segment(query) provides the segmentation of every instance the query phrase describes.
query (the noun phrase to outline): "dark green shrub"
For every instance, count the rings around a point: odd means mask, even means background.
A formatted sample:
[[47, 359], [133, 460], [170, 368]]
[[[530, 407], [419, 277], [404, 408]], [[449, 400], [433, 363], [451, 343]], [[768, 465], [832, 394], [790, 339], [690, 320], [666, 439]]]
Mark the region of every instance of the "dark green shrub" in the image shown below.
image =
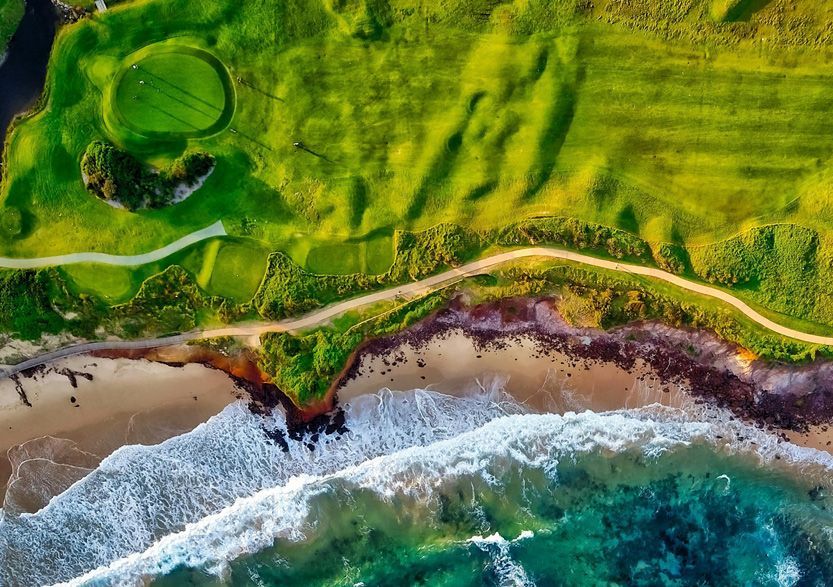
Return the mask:
[[143, 207], [148, 194], [161, 187], [158, 177], [147, 169], [133, 156], [107, 143], [95, 140], [87, 148], [82, 158], [81, 167], [88, 190], [98, 197], [105, 200], [117, 202], [132, 211]]
[[131, 211], [145, 207], [158, 208], [171, 204], [176, 187], [181, 184], [193, 186], [198, 178], [209, 173], [215, 163], [214, 157], [208, 153], [199, 151], [189, 152], [176, 159], [169, 167], [160, 173], [153, 171], [130, 154], [102, 141], [93, 141], [87, 148], [82, 159], [81, 168], [84, 175], [87, 189], [99, 198], [118, 203]]
[[0, 331], [13, 334], [23, 339], [33, 340], [38, 338], [44, 333], [57, 333], [63, 329], [66, 321], [54, 310], [50, 298], [49, 277], [46, 271], [24, 270], [26, 271], [0, 271]]
[[687, 253], [683, 247], [670, 243], [660, 243], [653, 251], [653, 257], [658, 267], [670, 273], [679, 274], [684, 272], [688, 266]]
[[166, 179], [174, 185], [179, 184], [185, 184], [189, 186], [193, 186], [199, 178], [209, 173], [215, 164], [215, 159], [211, 154], [201, 151], [195, 151], [186, 153], [174, 161], [168, 168], [165, 173]]

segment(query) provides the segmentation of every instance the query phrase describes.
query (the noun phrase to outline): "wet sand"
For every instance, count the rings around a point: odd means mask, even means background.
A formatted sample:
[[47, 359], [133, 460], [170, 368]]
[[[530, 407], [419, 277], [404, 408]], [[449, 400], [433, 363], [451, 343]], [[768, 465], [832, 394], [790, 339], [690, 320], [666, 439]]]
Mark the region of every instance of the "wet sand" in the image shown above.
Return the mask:
[[[217, 413], [240, 396], [240, 392], [225, 373], [196, 364], [174, 367], [142, 360], [93, 358], [81, 356], [60, 361], [28, 378], [0, 380], [0, 449], [4, 457], [0, 461], [0, 474], [5, 482], [11, 472], [11, 464], [6, 456], [9, 449], [22, 443], [47, 436], [70, 440], [78, 450], [91, 453], [100, 459], [125, 444], [153, 444], [190, 430]], [[21, 389], [32, 407], [25, 405], [20, 394]]]
[[804, 432], [786, 431], [785, 433], [788, 439], [795, 444], [828, 452], [833, 453], [833, 431], [830, 426], [826, 425], [820, 426], [811, 426], [809, 432]]
[[537, 342], [528, 337], [521, 337], [506, 348], [478, 348], [472, 339], [459, 331], [449, 333], [417, 348], [407, 344], [387, 354], [366, 355], [361, 358], [360, 375], [345, 383], [338, 391], [339, 401], [343, 403], [366, 393], [373, 393], [385, 387], [395, 390], [426, 388], [450, 394], [462, 393], [473, 385], [485, 385], [497, 378], [505, 380], [505, 389], [517, 400], [538, 411], [562, 411], [590, 409], [596, 411], [638, 407], [655, 403], [679, 408], [692, 401], [683, 387], [665, 383], [645, 364], [640, 362], [630, 371], [608, 362], [573, 358], [556, 351], [542, 353]]
[[[632, 369], [628, 370], [606, 361], [574, 358], [553, 350], [542, 352], [539, 344], [531, 338], [523, 336], [502, 348], [482, 348], [460, 330], [433, 339], [430, 344], [419, 343], [418, 348], [406, 343], [386, 353], [368, 353], [359, 357], [358, 375], [343, 384], [338, 390], [339, 402], [343, 403], [364, 394], [374, 393], [383, 388], [402, 390], [425, 388], [451, 394], [465, 393], [473, 385], [490, 385], [499, 377], [509, 394], [535, 411], [563, 413], [569, 411], [604, 411], [660, 404], [673, 407], [689, 407], [695, 402], [685, 385], [665, 383], [644, 361], [638, 361]], [[833, 427], [812, 426], [808, 433], [777, 429], [796, 444], [833, 452]]]

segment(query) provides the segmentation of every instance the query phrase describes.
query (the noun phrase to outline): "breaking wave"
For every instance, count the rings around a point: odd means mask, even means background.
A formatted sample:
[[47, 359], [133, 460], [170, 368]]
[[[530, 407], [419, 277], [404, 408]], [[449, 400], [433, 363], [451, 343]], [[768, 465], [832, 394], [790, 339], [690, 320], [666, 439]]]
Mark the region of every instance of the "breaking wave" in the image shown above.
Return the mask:
[[[125, 446], [35, 514], [6, 515], [1, 524], [2, 584], [22, 585], [67, 582], [72, 585], [216, 584], [218, 577], [229, 584], [315, 584], [324, 581], [382, 584], [396, 577], [450, 579], [479, 573], [494, 585], [531, 585], [554, 570], [547, 561], [558, 553], [587, 564], [588, 581], [637, 581], [640, 573], [662, 573], [687, 583], [720, 567], [723, 556], [732, 556], [735, 579], [768, 584], [793, 584], [802, 578], [832, 579], [833, 521], [824, 506], [833, 464], [830, 454], [798, 447], [728, 417], [719, 411], [693, 413], [658, 407], [604, 413], [530, 414], [506, 397], [498, 384], [461, 398], [424, 390], [363, 396], [345, 407], [346, 432], [289, 440], [283, 415], [256, 416], [237, 403], [194, 431], [152, 447]], [[287, 438], [286, 452], [269, 438]], [[640, 558], [627, 564], [616, 557]], [[656, 549], [654, 559], [643, 552]]]
[[315, 445], [307, 438], [288, 442], [286, 453], [268, 435], [288, 438], [285, 415], [257, 416], [239, 401], [191, 432], [153, 446], [131, 445], [120, 448], [102, 462], [94, 471], [61, 493], [35, 514], [4, 511], [0, 526], [0, 584], [37, 585], [66, 580], [152, 545], [157, 540], [261, 490], [282, 485], [299, 475], [332, 473], [344, 467], [415, 445], [427, 444], [471, 430], [496, 417], [521, 409], [505, 397], [498, 384], [461, 400], [428, 391], [393, 393], [389, 391], [361, 398], [345, 408], [346, 434], [322, 434]]
[[[532, 472], [540, 472], [549, 484], [559, 485], [568, 471], [561, 466], [591, 457], [615, 458], [617, 483], [644, 485], [652, 467], [644, 471], [645, 463], [663, 462], [662, 470], [689, 471], [702, 452], [729, 469], [732, 460], [747, 464], [743, 475], [765, 464], [802, 469], [806, 479], [822, 482], [831, 468], [830, 458], [813, 450], [801, 449], [741, 424], [690, 420], [680, 412], [661, 408], [602, 414], [518, 415], [498, 417], [468, 432], [424, 446], [418, 446], [370, 459], [326, 475], [299, 475], [283, 485], [266, 489], [163, 539], [144, 551], [124, 558], [84, 576], [72, 584], [108, 584], [113, 581], [139, 585], [149, 578], [167, 575], [183, 567], [202, 569], [211, 575], [228, 576], [230, 562], [269, 549], [275, 544], [323, 540], [322, 511], [331, 509], [321, 504], [338, 496], [340, 504], [368, 492], [380, 500], [374, 507], [395, 502], [400, 513], [421, 510], [417, 504], [428, 504], [435, 498], [471, 484], [479, 487], [471, 494], [507, 493], [507, 486], [520, 478], [534, 485]], [[498, 584], [531, 584], [525, 570], [512, 558], [507, 540], [495, 536], [469, 540], [490, 557], [487, 566], [496, 574]], [[730, 488], [723, 478], [711, 481], [715, 492], [726, 493]], [[703, 466], [710, 469], [716, 464], [705, 458]], [[824, 527], [817, 538], [830, 536]], [[775, 477], [773, 470], [766, 470], [765, 477]], [[776, 572], [784, 574], [783, 564]]]

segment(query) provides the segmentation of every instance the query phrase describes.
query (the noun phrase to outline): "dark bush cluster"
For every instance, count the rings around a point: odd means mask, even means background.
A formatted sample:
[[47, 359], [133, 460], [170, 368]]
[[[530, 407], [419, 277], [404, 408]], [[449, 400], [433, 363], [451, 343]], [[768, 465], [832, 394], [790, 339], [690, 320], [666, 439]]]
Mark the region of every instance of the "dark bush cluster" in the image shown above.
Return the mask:
[[499, 232], [496, 239], [498, 244], [507, 245], [538, 245], [557, 244], [579, 249], [589, 249], [603, 252], [619, 259], [628, 257], [642, 259], [646, 257], [650, 249], [647, 243], [640, 237], [622, 230], [584, 221], [574, 218], [556, 217], [558, 218], [539, 218], [527, 220], [511, 225]]
[[282, 252], [273, 253], [269, 258], [265, 277], [253, 300], [254, 307], [261, 316], [268, 319], [278, 319], [308, 311], [351, 295], [422, 278], [447, 268], [456, 266], [480, 253], [484, 244], [479, 235], [453, 224], [442, 224], [420, 232], [403, 231], [398, 233], [394, 263], [386, 274], [372, 275], [361, 273], [342, 275], [323, 275], [307, 272]]
[[689, 264], [687, 252], [682, 246], [670, 243], [660, 243], [653, 251], [653, 257], [658, 267], [670, 273], [679, 274], [685, 272]]
[[81, 162], [81, 167], [88, 190], [101, 199], [118, 202], [130, 210], [135, 210], [144, 206], [148, 194], [162, 188], [157, 175], [149, 171], [133, 156], [107, 143], [94, 140], [87, 148]]
[[184, 154], [173, 162], [164, 173], [166, 180], [173, 185], [182, 184], [192, 186], [196, 183], [197, 179], [209, 173], [215, 164], [215, 160], [213, 156], [206, 152], [198, 151], [192, 151]]
[[186, 153], [177, 159], [165, 170], [158, 172], [146, 166], [130, 154], [106, 142], [94, 141], [87, 148], [82, 158], [81, 167], [87, 189], [99, 198], [121, 204], [129, 210], [134, 211], [145, 207], [158, 208], [171, 204], [177, 186], [181, 184], [193, 186], [198, 178], [210, 172], [215, 163], [214, 156], [204, 152], [192, 152]]

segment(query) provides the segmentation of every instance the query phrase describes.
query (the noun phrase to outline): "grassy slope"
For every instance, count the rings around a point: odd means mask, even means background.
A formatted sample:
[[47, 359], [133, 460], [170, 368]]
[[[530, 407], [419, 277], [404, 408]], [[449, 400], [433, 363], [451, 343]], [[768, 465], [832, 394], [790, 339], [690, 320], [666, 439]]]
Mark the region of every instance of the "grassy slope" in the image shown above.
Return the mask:
[[24, 0], [0, 0], [0, 56], [4, 53], [6, 46], [13, 35], [23, 15], [25, 7]]
[[[471, 0], [441, 4], [412, 2], [220, 2], [204, 0], [142, 0], [62, 31], [50, 70], [48, 109], [17, 127], [7, 153], [9, 171], [0, 199], [24, 210], [24, 237], [0, 243], [0, 254], [29, 256], [88, 249], [127, 253], [148, 250], [223, 217], [230, 232], [255, 240], [252, 256], [262, 260], [262, 250], [283, 249], [315, 271], [383, 270], [385, 236], [394, 228], [423, 228], [445, 220], [481, 228], [532, 215], [572, 215], [633, 231], [652, 241], [666, 240], [699, 246], [773, 220], [795, 222], [820, 232], [816, 264], [775, 267], [764, 280], [745, 284], [747, 296], [776, 310], [790, 312], [790, 301], [772, 284], [801, 282], [810, 268], [814, 285], [828, 284], [831, 221], [829, 167], [833, 138], [825, 113], [833, 100], [826, 2], [816, 2], [808, 14], [772, 5], [751, 14], [744, 2], [598, 3], [588, 15], [567, 2], [494, 3]], [[188, 201], [171, 209], [130, 214], [112, 209], [86, 194], [78, 177], [78, 158], [89, 140], [108, 135], [101, 118], [102, 95], [130, 52], [172, 36], [215, 53], [228, 65], [237, 81], [238, 110], [232, 124], [239, 134], [223, 133], [198, 144], [218, 156], [219, 164], [204, 188]], [[204, 272], [208, 289], [244, 298], [259, 281], [262, 262], [240, 263], [247, 255], [239, 250], [213, 255], [210, 270], [194, 260], [194, 275]], [[113, 270], [112, 287], [81, 270], [72, 270], [80, 287], [105, 288], [113, 299], [125, 299], [151, 269]], [[133, 143], [128, 146], [151, 163], [163, 163], [178, 154], [186, 144]], [[799, 310], [802, 317], [833, 324], [818, 302]], [[732, 263], [722, 243], [707, 263]], [[705, 276], [703, 256], [693, 252], [694, 272]], [[320, 157], [291, 147], [299, 139]], [[241, 281], [213, 276], [248, 274]], [[772, 247], [769, 259], [778, 259], [782, 248]]]

